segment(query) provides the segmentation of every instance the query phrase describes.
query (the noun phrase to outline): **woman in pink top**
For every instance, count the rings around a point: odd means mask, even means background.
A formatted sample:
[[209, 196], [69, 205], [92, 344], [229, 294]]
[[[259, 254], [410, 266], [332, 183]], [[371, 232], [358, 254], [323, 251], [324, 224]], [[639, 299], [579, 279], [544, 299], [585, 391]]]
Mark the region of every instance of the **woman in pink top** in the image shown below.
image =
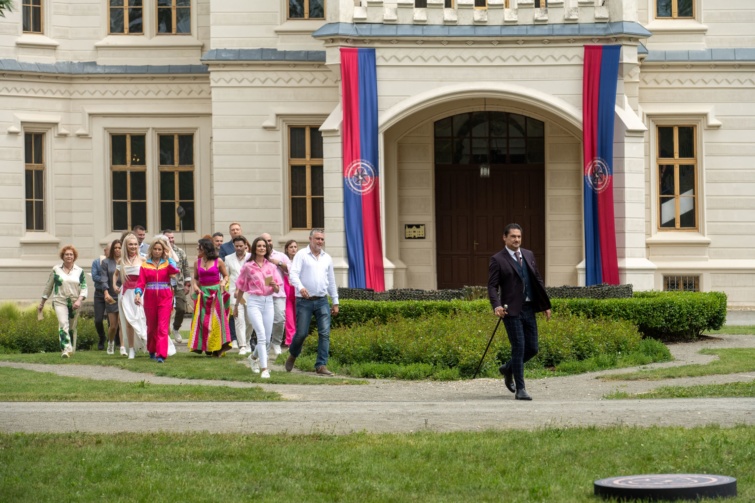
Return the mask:
[[270, 374], [267, 365], [267, 342], [272, 330], [274, 311], [272, 294], [278, 292], [281, 286], [274, 281], [275, 266], [268, 261], [271, 251], [266, 239], [259, 237], [253, 241], [252, 246], [253, 259], [247, 262], [242, 268], [236, 283], [236, 301], [234, 309], [234, 316], [238, 315], [238, 307], [239, 303], [246, 292], [246, 313], [248, 322], [253, 326], [257, 336], [257, 345], [250, 357], [252, 371], [256, 373], [261, 371], [261, 378], [269, 378]]
[[225, 289], [225, 285], [228, 279], [228, 273], [223, 261], [218, 258], [217, 251], [210, 239], [202, 238], [198, 244], [198, 259], [192, 283], [193, 292], [192, 296], [196, 301], [188, 345], [191, 352], [210, 355], [217, 357], [222, 356], [231, 346], [231, 338], [228, 320], [227, 311], [230, 306], [230, 296]]

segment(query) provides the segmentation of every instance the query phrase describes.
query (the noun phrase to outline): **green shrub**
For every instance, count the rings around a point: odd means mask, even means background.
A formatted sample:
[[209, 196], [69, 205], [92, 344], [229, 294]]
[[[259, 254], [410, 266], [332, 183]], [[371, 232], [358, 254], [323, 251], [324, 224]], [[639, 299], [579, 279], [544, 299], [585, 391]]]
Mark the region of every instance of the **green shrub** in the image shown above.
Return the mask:
[[554, 311], [565, 312], [593, 318], [602, 317], [614, 319], [624, 319], [634, 322], [644, 336], [664, 340], [683, 339], [693, 339], [700, 336], [706, 330], [714, 330], [722, 327], [726, 317], [726, 294], [719, 292], [637, 292], [632, 299], [608, 299], [602, 300], [580, 299], [557, 299], [553, 301]]
[[[347, 373], [360, 377], [381, 377], [390, 376], [410, 379], [471, 377], [475, 372], [496, 324], [496, 318], [489, 312], [467, 311], [450, 314], [436, 314], [430, 317], [409, 318], [395, 317], [384, 323], [374, 319], [358, 325], [344, 326], [332, 329], [330, 337], [330, 348], [334, 368], [339, 365]], [[636, 351], [641, 345], [641, 336], [633, 325], [627, 321], [595, 320], [567, 315], [556, 315], [547, 323], [542, 315], [537, 317], [540, 334], [540, 352], [532, 361], [531, 366], [553, 367], [565, 361], [582, 360], [599, 356]], [[488, 356], [483, 363], [479, 375], [498, 376], [498, 366], [510, 357], [510, 346], [502, 323], [491, 345]], [[302, 355], [312, 358], [316, 352], [318, 338], [314, 335], [305, 342]]]
[[[15, 309], [9, 308], [9, 304], [5, 304], [0, 309], [0, 346], [7, 352], [35, 353], [40, 352], [60, 352], [60, 346], [57, 319], [53, 310], [48, 307], [43, 312], [43, 319], [38, 321], [36, 309], [32, 308], [22, 311], [13, 305]], [[77, 342], [77, 350], [85, 350], [95, 348], [98, 338], [92, 319], [80, 316], [78, 321]]]
[[[720, 292], [638, 292], [631, 298], [601, 299], [552, 299], [554, 313], [576, 314], [589, 318], [603, 318], [632, 321], [643, 335], [664, 340], [677, 339], [691, 339], [699, 336], [706, 330], [714, 330], [722, 327], [726, 317], [726, 295]], [[492, 311], [489, 303], [486, 299], [467, 301], [378, 301], [345, 299], [340, 302], [340, 314], [332, 319], [333, 327], [358, 326], [372, 321], [383, 324], [396, 317], [409, 318], [431, 317], [467, 313], [477, 313], [489, 315]]]

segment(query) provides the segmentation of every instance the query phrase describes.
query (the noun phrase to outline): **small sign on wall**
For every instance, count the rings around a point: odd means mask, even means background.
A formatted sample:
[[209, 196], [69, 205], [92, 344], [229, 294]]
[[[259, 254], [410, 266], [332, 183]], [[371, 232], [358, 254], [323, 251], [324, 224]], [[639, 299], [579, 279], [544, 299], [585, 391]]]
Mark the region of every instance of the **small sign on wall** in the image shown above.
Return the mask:
[[405, 239], [425, 239], [426, 235], [425, 232], [425, 224], [405, 224]]

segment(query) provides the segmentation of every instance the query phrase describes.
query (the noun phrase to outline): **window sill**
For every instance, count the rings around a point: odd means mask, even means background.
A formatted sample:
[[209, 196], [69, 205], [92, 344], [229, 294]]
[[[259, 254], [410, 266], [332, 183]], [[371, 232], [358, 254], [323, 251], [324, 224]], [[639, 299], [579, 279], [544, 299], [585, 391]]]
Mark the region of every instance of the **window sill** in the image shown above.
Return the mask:
[[58, 47], [60, 44], [56, 41], [44, 35], [38, 34], [31, 34], [25, 33], [16, 39], [16, 46], [22, 47], [43, 48], [49, 48], [53, 49]]
[[302, 19], [300, 20], [288, 20], [274, 29], [274, 32], [280, 34], [300, 34], [298, 33], [310, 34], [320, 28], [326, 23], [326, 19], [309, 20], [311, 19]]
[[19, 243], [23, 245], [27, 244], [30, 245], [46, 244], [59, 245], [60, 243], [60, 239], [46, 232], [27, 231], [24, 236], [20, 238]]
[[706, 34], [708, 30], [708, 26], [692, 19], [656, 19], [645, 26], [646, 29], [654, 34], [669, 33], [679, 34], [683, 33], [694, 34]]
[[691, 245], [706, 246], [710, 245], [711, 239], [704, 236], [695, 231], [684, 231], [670, 232], [667, 231], [663, 232], [659, 232], [646, 240], [646, 245], [674, 245], [687, 246]]
[[153, 38], [149, 38], [143, 35], [109, 35], [94, 44], [96, 48], [118, 49], [121, 48], [125, 49], [142, 48], [202, 48], [204, 44], [190, 35], [160, 35]]

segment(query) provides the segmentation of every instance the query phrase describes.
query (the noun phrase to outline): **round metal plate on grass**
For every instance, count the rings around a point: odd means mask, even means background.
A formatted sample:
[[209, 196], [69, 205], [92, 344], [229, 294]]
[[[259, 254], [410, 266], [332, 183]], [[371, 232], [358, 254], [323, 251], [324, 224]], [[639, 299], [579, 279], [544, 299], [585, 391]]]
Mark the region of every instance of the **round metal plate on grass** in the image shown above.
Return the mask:
[[737, 496], [736, 479], [728, 476], [703, 474], [647, 474], [616, 477], [602, 479], [594, 481], [594, 494], [603, 497], [613, 497], [625, 499], [664, 499], [668, 500], [695, 499], [703, 497], [730, 497]]

